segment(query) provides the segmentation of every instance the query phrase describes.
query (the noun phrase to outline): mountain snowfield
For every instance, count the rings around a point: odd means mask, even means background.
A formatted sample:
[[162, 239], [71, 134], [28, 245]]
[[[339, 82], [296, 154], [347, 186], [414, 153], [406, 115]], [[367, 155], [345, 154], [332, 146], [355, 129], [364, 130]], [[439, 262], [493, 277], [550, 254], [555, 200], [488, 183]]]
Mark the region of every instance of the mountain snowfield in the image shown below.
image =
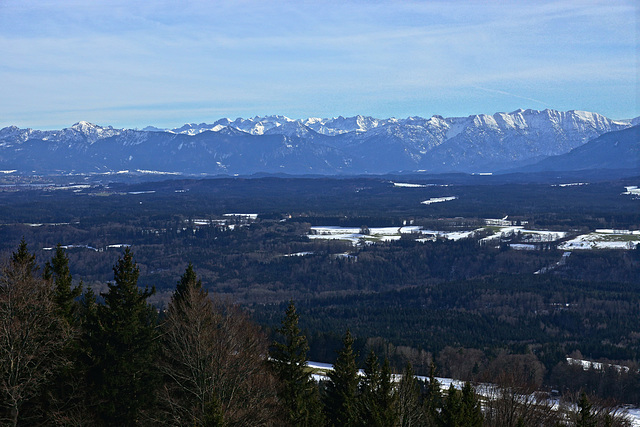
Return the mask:
[[378, 119], [364, 116], [296, 120], [277, 115], [251, 118], [221, 119], [211, 124], [189, 124], [173, 129], [145, 128], [141, 130], [104, 127], [81, 121], [69, 128], [47, 131], [7, 127], [0, 130], [0, 168], [25, 173], [85, 173], [140, 169], [191, 174], [250, 174], [259, 172], [301, 174], [377, 174], [397, 171], [458, 172], [493, 172], [534, 163], [545, 158], [566, 153], [603, 134], [631, 127], [638, 119], [614, 121], [597, 113], [573, 110], [565, 112], [548, 110], [519, 110], [509, 113], [446, 118], [440, 116]]

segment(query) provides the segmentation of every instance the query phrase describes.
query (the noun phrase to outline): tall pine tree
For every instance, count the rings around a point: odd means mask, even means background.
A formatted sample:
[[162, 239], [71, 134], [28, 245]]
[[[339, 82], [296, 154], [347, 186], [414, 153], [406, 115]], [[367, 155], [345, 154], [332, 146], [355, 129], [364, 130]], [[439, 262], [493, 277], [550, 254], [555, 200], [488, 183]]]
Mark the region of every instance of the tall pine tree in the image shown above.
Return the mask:
[[290, 301], [280, 327], [277, 331], [280, 339], [273, 342], [270, 351], [271, 364], [282, 385], [279, 395], [280, 400], [286, 409], [289, 420], [293, 426], [320, 426], [323, 422], [317, 385], [311, 376], [311, 372], [307, 366], [307, 355], [309, 348], [306, 337], [302, 333], [298, 325], [299, 319], [294, 303]]
[[382, 427], [395, 425], [396, 417], [394, 405], [394, 394], [389, 363], [386, 358], [382, 368], [381, 369], [377, 357], [372, 350], [365, 361], [364, 376], [361, 382], [360, 389], [360, 394], [358, 400], [358, 415], [360, 425], [367, 426], [375, 426]]
[[466, 381], [461, 391], [462, 408], [464, 415], [464, 425], [470, 427], [482, 427], [484, 420], [481, 408], [481, 405], [475, 391], [470, 383]]
[[440, 411], [442, 407], [442, 402], [441, 385], [435, 376], [436, 374], [436, 368], [434, 363], [432, 362], [430, 366], [430, 371], [429, 380], [427, 385], [426, 394], [424, 398], [425, 413], [428, 421], [428, 425], [435, 425], [440, 415]]
[[78, 319], [77, 317], [79, 305], [76, 299], [81, 295], [82, 291], [81, 286], [73, 287], [69, 266], [69, 260], [64, 250], [59, 243], [55, 248], [55, 253], [51, 260], [46, 263], [43, 276], [47, 280], [53, 280], [53, 299], [56, 305], [59, 315], [67, 321], [71, 325], [77, 323]]
[[181, 277], [177, 284], [172, 300], [177, 303], [183, 301], [189, 289], [202, 289], [202, 282], [197, 276], [191, 262], [190, 261], [184, 273]]
[[90, 351], [89, 355], [92, 361], [89, 371], [89, 381], [95, 392], [98, 400], [97, 415], [106, 425], [132, 426], [139, 424], [145, 409], [149, 409], [153, 402], [157, 376], [154, 369], [157, 347], [156, 312], [146, 301], [154, 293], [155, 289], [140, 290], [137, 285], [139, 274], [139, 269], [134, 261], [132, 253], [128, 247], [114, 267], [114, 283], [109, 285], [109, 292], [103, 293], [104, 305], [97, 306], [97, 323], [90, 325], [93, 330], [88, 334]]
[[595, 417], [592, 411], [592, 406], [585, 392], [582, 392], [578, 402], [578, 410], [576, 422], [576, 427], [595, 427], [597, 424]]
[[72, 341], [60, 352], [66, 359], [75, 361], [63, 366], [56, 372], [47, 390], [45, 401], [47, 405], [46, 411], [49, 419], [59, 424], [69, 424], [78, 423], [83, 417], [84, 410], [82, 403], [85, 395], [84, 384], [85, 373], [80, 362], [82, 355], [79, 339], [81, 332], [81, 305], [79, 298], [82, 292], [82, 285], [73, 287], [68, 258], [63, 248], [58, 243], [53, 258], [45, 264], [43, 277], [52, 288], [52, 299], [57, 317], [68, 326]]
[[356, 355], [353, 349], [354, 339], [348, 329], [343, 338], [343, 346], [338, 352], [338, 356], [333, 370], [328, 375], [330, 380], [326, 390], [325, 405], [330, 424], [336, 427], [342, 426], [347, 427], [351, 427], [357, 425], [358, 418], [357, 409], [358, 383], [359, 385], [358, 369], [356, 363]]

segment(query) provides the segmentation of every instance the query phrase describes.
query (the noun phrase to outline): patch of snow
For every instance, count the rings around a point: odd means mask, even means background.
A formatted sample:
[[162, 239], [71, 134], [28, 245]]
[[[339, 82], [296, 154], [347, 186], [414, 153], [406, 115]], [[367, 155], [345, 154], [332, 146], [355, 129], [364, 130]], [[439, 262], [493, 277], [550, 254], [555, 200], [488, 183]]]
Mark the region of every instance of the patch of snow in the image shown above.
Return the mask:
[[636, 186], [628, 186], [624, 188], [627, 190], [621, 194], [625, 195], [640, 195], [640, 188], [639, 188]]
[[[88, 245], [61, 245], [62, 250], [63, 249], [67, 249], [82, 248], [87, 249], [98, 252], [99, 250], [96, 248], [92, 247]], [[53, 247], [49, 247], [47, 248], [43, 248], [43, 250], [48, 251], [54, 250], [57, 248]]]
[[438, 203], [455, 200], [459, 197], [455, 196], [447, 196], [445, 197], [431, 198], [427, 200], [421, 202], [421, 204], [429, 205], [434, 203]]
[[552, 185], [552, 187], [565, 187], [582, 186], [589, 185], [589, 183], [583, 182], [578, 182], [574, 183], [568, 183], [562, 184]]
[[400, 233], [405, 234], [418, 233], [421, 231], [421, 227], [419, 226], [404, 226], [399, 229], [399, 231]]
[[180, 175], [180, 173], [178, 172], [170, 172], [160, 171], [148, 170], [136, 169], [136, 172], [144, 174], [164, 175]]
[[601, 370], [607, 367], [611, 367], [615, 368], [619, 372], [623, 371], [627, 372], [631, 369], [626, 366], [611, 364], [604, 364], [600, 362], [595, 362], [587, 360], [579, 359], [575, 359], [567, 356], [566, 360], [569, 365], [578, 365], [582, 366], [584, 370], [594, 369], [597, 370]]
[[515, 243], [509, 245], [510, 248], [516, 250], [536, 250], [536, 246], [531, 244], [519, 244]]
[[393, 183], [394, 187], [411, 188], [423, 188], [428, 186], [424, 184], [400, 183], [392, 182], [392, 185]]
[[299, 252], [295, 253], [282, 255], [285, 257], [296, 257], [312, 255], [315, 253], [313, 252]]
[[[631, 250], [640, 244], [640, 239], [628, 239], [629, 235], [636, 235], [640, 234], [626, 230], [602, 230], [605, 232], [595, 232], [578, 236], [558, 246], [560, 250], [583, 250], [604, 249]], [[616, 231], [616, 233], [611, 233], [608, 231]], [[624, 231], [624, 233], [619, 233], [619, 231]]]
[[258, 215], [259, 214], [254, 214], [234, 213], [226, 213], [228, 214], [223, 214], [223, 216], [228, 217], [232, 217], [244, 219], [249, 219], [253, 220], [257, 219]]

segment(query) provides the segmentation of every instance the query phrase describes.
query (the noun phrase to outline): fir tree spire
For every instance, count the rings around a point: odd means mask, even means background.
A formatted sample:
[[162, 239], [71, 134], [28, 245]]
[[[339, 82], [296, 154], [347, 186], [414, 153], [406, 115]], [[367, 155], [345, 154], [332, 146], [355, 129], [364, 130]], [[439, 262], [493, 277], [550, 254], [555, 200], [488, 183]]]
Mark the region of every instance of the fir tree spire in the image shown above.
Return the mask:
[[181, 277], [176, 286], [176, 289], [172, 298], [176, 301], [184, 300], [186, 293], [188, 287], [200, 288], [202, 287], [202, 283], [200, 279], [198, 279], [194, 269], [193, 264], [189, 262], [184, 274]]
[[110, 284], [108, 292], [102, 295], [106, 304], [97, 306], [97, 324], [93, 325], [94, 332], [90, 337], [90, 356], [94, 361], [90, 374], [95, 392], [102, 401], [98, 408], [98, 415], [105, 424], [127, 426], [137, 424], [144, 410], [149, 408], [154, 400], [156, 377], [154, 366], [157, 348], [156, 312], [145, 300], [154, 293], [154, 289], [139, 290], [137, 285], [139, 270], [133, 259], [132, 253], [128, 247], [114, 267], [114, 284]]
[[15, 266], [24, 266], [26, 275], [27, 274], [30, 276], [38, 270], [35, 260], [35, 254], [31, 254], [28, 250], [26, 241], [23, 237], [16, 251], [12, 253], [12, 264]]
[[56, 305], [58, 313], [71, 325], [76, 321], [76, 314], [78, 310], [78, 304], [75, 300], [82, 294], [82, 286], [72, 287], [72, 278], [69, 267], [69, 260], [64, 250], [59, 243], [56, 247], [55, 253], [51, 260], [46, 262], [43, 275], [46, 280], [53, 280], [53, 299]]
[[334, 426], [354, 426], [357, 422], [357, 394], [359, 381], [356, 360], [356, 355], [353, 349], [354, 340], [349, 330], [347, 330], [343, 338], [343, 347], [338, 352], [338, 356], [333, 370], [328, 373], [330, 381], [327, 387], [326, 402], [326, 406], [330, 419], [330, 423]]
[[270, 349], [271, 364], [276, 374], [280, 379], [283, 385], [279, 397], [286, 409], [292, 425], [299, 426], [312, 426], [321, 423], [322, 414], [319, 405], [319, 396], [316, 384], [311, 377], [311, 372], [307, 367], [307, 355], [309, 348], [306, 337], [302, 333], [298, 325], [299, 318], [293, 301], [290, 301], [280, 328], [276, 331], [281, 339], [274, 341]]

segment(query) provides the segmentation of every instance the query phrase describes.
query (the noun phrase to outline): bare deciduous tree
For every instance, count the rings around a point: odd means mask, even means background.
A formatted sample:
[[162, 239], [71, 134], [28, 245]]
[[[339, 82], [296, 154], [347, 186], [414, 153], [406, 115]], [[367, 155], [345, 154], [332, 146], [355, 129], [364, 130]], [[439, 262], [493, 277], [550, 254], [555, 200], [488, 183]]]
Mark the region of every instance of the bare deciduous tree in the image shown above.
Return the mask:
[[[27, 251], [24, 242], [11, 261], [0, 270], [0, 417], [10, 425], [16, 426], [27, 421], [26, 417], [34, 415], [38, 406], [33, 402], [49, 379], [66, 362], [63, 350], [71, 336], [68, 330], [68, 325], [56, 315], [50, 284], [35, 274], [34, 259]], [[24, 406], [29, 403], [32, 410], [30, 414], [21, 412]]]
[[271, 425], [275, 423], [276, 388], [275, 381], [266, 366], [267, 342], [255, 324], [237, 307], [212, 301], [204, 290], [194, 282], [193, 286], [187, 286], [179, 296], [175, 296], [169, 306], [166, 320], [162, 326], [163, 355], [161, 369], [165, 377], [162, 398], [168, 413], [168, 423], [179, 425], [202, 425], [219, 410], [226, 426], [248, 426]]
[[484, 406], [485, 424], [490, 427], [506, 427], [522, 425], [527, 426], [555, 426], [561, 419], [561, 412], [554, 408], [554, 402], [550, 401], [547, 396], [536, 392], [540, 387], [544, 373], [544, 367], [533, 354], [520, 355], [514, 355], [502, 353], [493, 361], [492, 361], [485, 372], [487, 383], [492, 382], [496, 385], [487, 386], [483, 393], [487, 398]]

